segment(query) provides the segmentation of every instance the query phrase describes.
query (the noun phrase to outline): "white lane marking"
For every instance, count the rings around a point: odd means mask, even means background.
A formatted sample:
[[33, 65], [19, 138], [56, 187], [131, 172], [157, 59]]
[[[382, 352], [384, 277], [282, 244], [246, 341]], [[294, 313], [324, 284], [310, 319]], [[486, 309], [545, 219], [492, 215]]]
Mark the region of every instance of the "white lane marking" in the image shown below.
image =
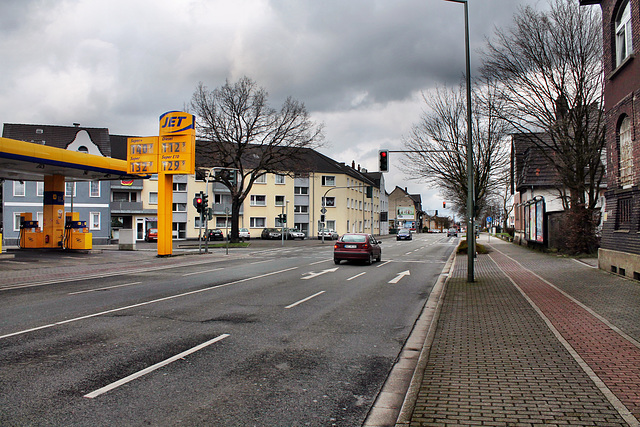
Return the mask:
[[389, 260], [376, 266], [376, 268], [378, 268], [386, 265], [392, 262], [392, 260]]
[[86, 398], [94, 398], [127, 383], [147, 374], [167, 365], [179, 359], [183, 358], [204, 348], [231, 335], [228, 334], [223, 334], [215, 338], [183, 352], [163, 361], [153, 365], [119, 380], [85, 395], [83, 396]]
[[217, 271], [224, 269], [222, 268], [217, 268], [208, 270], [194, 272], [188, 273], [186, 273], [182, 275], [183, 277], [198, 274], [202, 274]]
[[143, 282], [133, 282], [131, 283], [123, 284], [106, 287], [101, 288], [91, 289], [80, 291], [69, 293], [67, 294], [70, 295], [75, 295], [85, 293], [93, 292], [111, 289], [129, 286], [140, 284]]
[[404, 276], [408, 276], [410, 275], [410, 271], [408, 270], [401, 272], [393, 279], [388, 282], [388, 283], [393, 284], [398, 283]]
[[250, 263], [252, 265], [264, 263], [271, 262], [273, 261], [269, 259], [267, 260], [258, 261]]
[[[72, 277], [60, 279], [47, 280], [38, 282], [17, 284], [0, 287], [0, 291], [2, 291], [35, 287], [51, 284], [86, 280], [96, 278], [101, 278], [122, 275], [128, 275], [142, 273], [152, 271], [164, 270], [168, 269], [186, 267], [196, 265], [206, 264], [208, 262], [199, 261], [194, 262], [188, 262], [180, 264], [160, 266], [143, 267], [143, 268], [106, 273], [90, 274], [80, 276], [73, 278]], [[216, 263], [220, 261], [212, 261]]]
[[290, 305], [285, 307], [285, 309], [293, 308], [294, 307], [305, 302], [322, 294], [326, 292], [325, 291], [321, 291], [315, 294], [298, 301]]
[[310, 265], [315, 265], [323, 263], [330, 261], [332, 260], [330, 259], [326, 259], [312, 263], [308, 264], [308, 265], [312, 266]]
[[347, 281], [350, 281], [356, 278], [366, 274], [366, 272], [362, 272], [362, 273], [356, 275], [352, 277], [347, 279]]
[[294, 267], [277, 271], [247, 278], [219, 285], [209, 287], [184, 293], [148, 301], [140, 303], [122, 307], [104, 311], [83, 316], [32, 328], [3, 335], [0, 336], [0, 340], [14, 336], [25, 334], [31, 332], [78, 321], [135, 308], [183, 297], [221, 288], [248, 281], [262, 278], [277, 274], [286, 272], [297, 269], [299, 267]]

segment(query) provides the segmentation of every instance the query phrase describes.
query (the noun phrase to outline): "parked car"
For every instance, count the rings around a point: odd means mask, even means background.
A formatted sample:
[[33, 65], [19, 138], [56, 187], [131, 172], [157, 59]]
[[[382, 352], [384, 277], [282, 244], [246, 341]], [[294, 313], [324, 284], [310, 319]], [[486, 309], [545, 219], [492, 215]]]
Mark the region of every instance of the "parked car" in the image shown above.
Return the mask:
[[246, 228], [240, 228], [239, 231], [239, 238], [242, 240], [250, 240], [250, 233], [248, 229]]
[[150, 228], [146, 230], [144, 240], [147, 242], [156, 241], [157, 239], [157, 232], [158, 232], [157, 228]]
[[272, 228], [264, 228], [261, 234], [261, 239], [280, 239], [282, 238], [282, 234], [280, 229]]
[[285, 238], [293, 240], [294, 239], [299, 239], [303, 240], [306, 238], [306, 234], [296, 229], [285, 229]]
[[221, 229], [212, 229], [208, 231], [207, 240], [211, 241], [220, 240], [218, 241], [224, 240], [224, 238], [223, 233]]
[[319, 240], [323, 238], [327, 239], [336, 240], [340, 237], [336, 231], [328, 229], [320, 229], [318, 233], [318, 238]]
[[451, 237], [452, 236], [457, 237], [457, 229], [455, 228], [449, 228], [447, 232], [447, 237]]
[[334, 246], [334, 263], [339, 265], [342, 260], [363, 260], [369, 265], [373, 264], [374, 258], [377, 262], [381, 260], [381, 250], [380, 246], [381, 242], [377, 241], [374, 236], [369, 234], [357, 233], [348, 233], [340, 237]]
[[402, 229], [397, 232], [396, 237], [397, 240], [412, 240], [412, 233], [410, 229]]

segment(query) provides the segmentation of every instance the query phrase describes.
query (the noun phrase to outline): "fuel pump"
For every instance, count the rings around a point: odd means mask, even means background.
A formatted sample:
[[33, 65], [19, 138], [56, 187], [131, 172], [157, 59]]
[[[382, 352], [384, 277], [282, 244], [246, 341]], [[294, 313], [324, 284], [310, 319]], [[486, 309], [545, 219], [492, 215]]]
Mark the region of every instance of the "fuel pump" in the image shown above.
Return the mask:
[[64, 236], [62, 244], [64, 249], [69, 249], [76, 250], [80, 249], [84, 250], [88, 249], [92, 249], [92, 233], [89, 233], [86, 225], [86, 221], [79, 221], [79, 212], [66, 212]]

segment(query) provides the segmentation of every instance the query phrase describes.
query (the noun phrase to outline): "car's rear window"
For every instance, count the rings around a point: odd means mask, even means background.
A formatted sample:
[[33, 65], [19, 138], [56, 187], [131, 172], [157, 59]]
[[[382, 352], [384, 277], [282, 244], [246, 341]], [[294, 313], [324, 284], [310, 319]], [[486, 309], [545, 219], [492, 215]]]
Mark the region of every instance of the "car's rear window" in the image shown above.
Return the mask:
[[342, 239], [343, 242], [345, 242], [364, 243], [366, 240], [366, 236], [360, 235], [344, 235]]

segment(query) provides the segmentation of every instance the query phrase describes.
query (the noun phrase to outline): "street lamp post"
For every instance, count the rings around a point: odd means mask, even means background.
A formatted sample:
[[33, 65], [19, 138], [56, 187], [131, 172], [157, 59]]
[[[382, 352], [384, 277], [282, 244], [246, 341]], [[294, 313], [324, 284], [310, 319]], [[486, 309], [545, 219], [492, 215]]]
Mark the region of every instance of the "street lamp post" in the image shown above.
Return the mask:
[[471, 99], [470, 55], [469, 40], [468, 0], [444, 0], [446, 1], [464, 4], [465, 28], [466, 73], [467, 119], [467, 175], [468, 183], [467, 206], [467, 237], [468, 267], [467, 282], [474, 282], [475, 235], [474, 216], [474, 183], [473, 160]]

